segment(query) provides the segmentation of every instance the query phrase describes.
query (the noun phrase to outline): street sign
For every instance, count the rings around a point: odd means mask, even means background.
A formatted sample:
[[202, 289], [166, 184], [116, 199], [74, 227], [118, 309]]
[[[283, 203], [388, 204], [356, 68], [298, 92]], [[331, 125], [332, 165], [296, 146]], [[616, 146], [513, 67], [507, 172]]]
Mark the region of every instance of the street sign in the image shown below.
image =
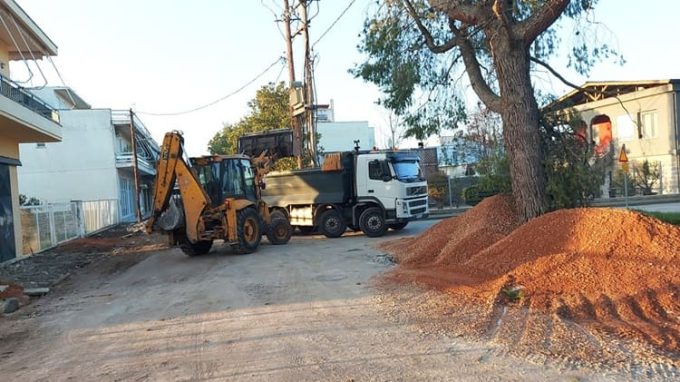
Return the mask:
[[621, 149], [618, 161], [622, 163], [627, 163], [628, 161], [627, 155], [626, 153], [625, 144], [623, 144]]

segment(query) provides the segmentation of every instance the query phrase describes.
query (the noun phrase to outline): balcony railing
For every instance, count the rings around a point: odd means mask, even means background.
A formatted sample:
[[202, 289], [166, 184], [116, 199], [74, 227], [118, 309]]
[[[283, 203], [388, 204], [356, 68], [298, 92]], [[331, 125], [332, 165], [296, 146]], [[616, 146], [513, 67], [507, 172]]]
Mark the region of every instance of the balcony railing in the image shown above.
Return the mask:
[[[132, 167], [133, 163], [133, 153], [129, 152], [116, 153], [116, 163], [117, 167]], [[151, 163], [148, 159], [142, 156], [138, 156], [137, 160], [138, 168], [143, 171], [151, 175], [155, 175], [155, 163]]]
[[0, 74], [0, 94], [12, 100], [33, 111], [49, 120], [58, 123], [60, 122], [58, 112], [54, 109], [22, 87]]

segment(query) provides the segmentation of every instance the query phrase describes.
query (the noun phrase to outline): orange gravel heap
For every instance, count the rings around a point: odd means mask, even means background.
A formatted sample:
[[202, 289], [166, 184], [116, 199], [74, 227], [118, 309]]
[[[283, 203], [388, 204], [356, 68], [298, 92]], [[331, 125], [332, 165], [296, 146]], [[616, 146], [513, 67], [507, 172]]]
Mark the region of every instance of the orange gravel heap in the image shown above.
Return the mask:
[[[518, 227], [513, 217], [512, 201], [509, 197], [496, 196], [485, 200], [464, 215], [442, 221], [417, 237], [386, 244], [382, 248], [394, 255], [400, 265], [388, 277], [399, 282], [417, 282], [452, 294], [451, 306], [464, 310], [471, 305], [487, 307], [486, 316], [480, 315], [480, 320], [501, 321], [497, 307], [502, 305], [523, 307], [531, 313], [545, 313], [597, 330], [650, 344], [662, 351], [678, 352], [680, 348], [680, 228], [631, 211], [600, 208], [561, 210], [544, 215]], [[531, 328], [516, 328], [527, 332]]]

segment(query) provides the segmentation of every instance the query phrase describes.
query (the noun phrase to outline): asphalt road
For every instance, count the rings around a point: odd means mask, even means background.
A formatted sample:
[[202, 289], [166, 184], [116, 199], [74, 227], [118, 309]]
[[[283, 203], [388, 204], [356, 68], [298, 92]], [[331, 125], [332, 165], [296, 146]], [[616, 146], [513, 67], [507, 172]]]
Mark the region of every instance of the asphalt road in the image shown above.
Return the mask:
[[493, 344], [476, 342], [439, 333], [427, 333], [417, 323], [387, 313], [394, 310], [396, 300], [375, 288], [371, 281], [392, 265], [373, 246], [380, 241], [419, 233], [435, 222], [426, 221], [412, 224], [400, 233], [391, 232], [383, 239], [371, 239], [357, 233], [333, 240], [318, 236], [296, 236], [287, 246], [272, 246], [265, 242], [255, 255], [232, 255], [218, 247], [206, 256], [190, 258], [175, 249], [154, 253], [142, 259], [120, 254], [91, 265], [55, 292], [8, 318], [0, 318], [0, 379], [6, 381], [114, 381], [175, 380], [336, 381], [529, 380], [612, 380], [583, 370], [573, 371], [537, 364], [497, 353]]

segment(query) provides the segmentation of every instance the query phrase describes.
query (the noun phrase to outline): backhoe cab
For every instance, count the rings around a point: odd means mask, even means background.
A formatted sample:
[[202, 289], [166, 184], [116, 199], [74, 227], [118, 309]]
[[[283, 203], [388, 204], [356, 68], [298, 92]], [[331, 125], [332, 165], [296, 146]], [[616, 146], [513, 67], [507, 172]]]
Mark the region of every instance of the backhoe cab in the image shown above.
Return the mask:
[[270, 217], [267, 205], [260, 198], [261, 179], [268, 170], [268, 162], [264, 155], [252, 160], [245, 155], [216, 155], [188, 159], [184, 150], [183, 138], [180, 132], [174, 131], [165, 135], [158, 164], [155, 184], [153, 213], [146, 224], [147, 232], [159, 230], [169, 235], [170, 245], [177, 245], [189, 256], [204, 254], [209, 251], [214, 240], [222, 240], [244, 254], [256, 251], [264, 232], [272, 244], [284, 244], [289, 241], [292, 230], [286, 219]]

